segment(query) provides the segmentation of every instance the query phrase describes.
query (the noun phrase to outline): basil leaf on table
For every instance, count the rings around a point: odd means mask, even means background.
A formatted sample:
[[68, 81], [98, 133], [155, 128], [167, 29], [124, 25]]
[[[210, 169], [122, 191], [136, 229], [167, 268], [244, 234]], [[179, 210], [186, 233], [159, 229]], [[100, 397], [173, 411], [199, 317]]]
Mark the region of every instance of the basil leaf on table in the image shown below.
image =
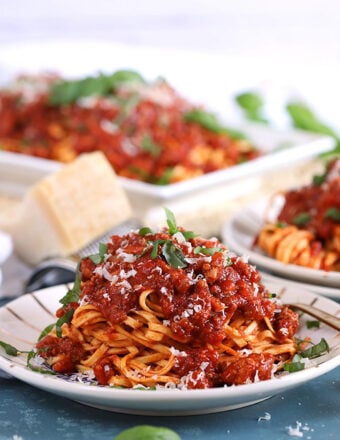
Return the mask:
[[125, 430], [116, 436], [113, 440], [175, 440], [181, 440], [178, 434], [174, 431], [168, 428], [164, 427], [157, 427], [149, 425], [139, 425]]

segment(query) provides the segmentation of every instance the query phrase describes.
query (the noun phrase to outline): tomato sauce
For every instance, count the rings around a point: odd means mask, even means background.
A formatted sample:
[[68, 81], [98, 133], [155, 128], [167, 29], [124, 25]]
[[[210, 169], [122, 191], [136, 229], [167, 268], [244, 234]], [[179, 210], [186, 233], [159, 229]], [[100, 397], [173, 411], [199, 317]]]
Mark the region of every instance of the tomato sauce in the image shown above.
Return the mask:
[[182, 98], [165, 82], [147, 86], [139, 96], [135, 89], [129, 90], [126, 86], [106, 97], [99, 96], [87, 98], [70, 104], [58, 105], [50, 105], [48, 89], [58, 78], [51, 78], [44, 89], [27, 98], [22, 90], [0, 90], [0, 149], [65, 162], [71, 161], [81, 153], [99, 150], [103, 152], [118, 175], [155, 184], [167, 184], [187, 179], [254, 159], [260, 155], [259, 151], [247, 141], [234, 139], [226, 133], [218, 133], [208, 130], [198, 123], [186, 121], [184, 113], [194, 107]]
[[[270, 378], [274, 357], [270, 354], [254, 354], [237, 359], [228, 366], [219, 361], [218, 345], [226, 338], [225, 327], [233, 317], [241, 317], [247, 321], [269, 319], [280, 341], [292, 338], [298, 327], [298, 314], [273, 302], [268, 291], [262, 283], [259, 272], [244, 259], [230, 253], [226, 247], [216, 239], [207, 240], [196, 237], [186, 239], [181, 228], [174, 235], [166, 229], [141, 235], [135, 231], [123, 236], [112, 236], [107, 246], [105, 257], [101, 263], [94, 264], [91, 258], [84, 258], [80, 264], [81, 291], [79, 303], [92, 304], [113, 325], [121, 323], [136, 310], [140, 310], [139, 301], [140, 295], [147, 289], [151, 289], [162, 312], [163, 325], [168, 326], [179, 341], [186, 347], [184, 355], [175, 353], [174, 372], [186, 378], [186, 388], [202, 388], [253, 381], [257, 373], [261, 381]], [[41, 352], [43, 357], [63, 353], [64, 357], [57, 367], [67, 372], [81, 356], [81, 348], [68, 342], [61, 343], [62, 339], [48, 337], [38, 343], [38, 350], [47, 346], [49, 350]], [[115, 366], [110, 357], [99, 360], [93, 369], [99, 383], [106, 384], [115, 373]], [[77, 306], [72, 303], [57, 313], [62, 316], [63, 311]], [[174, 246], [167, 251], [169, 243]]]
[[[340, 226], [340, 159], [332, 161], [327, 168], [321, 183], [314, 182], [301, 188], [288, 191], [284, 194], [285, 199], [283, 207], [278, 216], [278, 220], [290, 224], [294, 224], [300, 228], [309, 230], [315, 234], [317, 240], [320, 240], [321, 244], [333, 240]], [[299, 217], [304, 216], [305, 221], [299, 222]]]

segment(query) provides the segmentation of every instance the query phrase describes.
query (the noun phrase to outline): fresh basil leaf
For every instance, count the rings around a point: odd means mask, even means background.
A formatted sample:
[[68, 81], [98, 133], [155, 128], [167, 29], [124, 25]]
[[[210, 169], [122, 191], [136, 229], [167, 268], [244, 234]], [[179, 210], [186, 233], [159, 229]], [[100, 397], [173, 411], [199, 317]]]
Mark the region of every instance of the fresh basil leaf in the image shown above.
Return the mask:
[[311, 359], [316, 358], [320, 356], [326, 352], [329, 352], [329, 346], [327, 342], [324, 338], [322, 338], [319, 343], [314, 345], [306, 350], [300, 353], [299, 353], [301, 357]]
[[285, 364], [283, 369], [288, 372], [291, 373], [303, 370], [305, 368], [305, 364], [302, 362], [297, 361], [295, 362], [287, 363]]
[[151, 228], [147, 227], [144, 227], [140, 229], [138, 233], [139, 233], [140, 236], [144, 236], [149, 234], [153, 234], [154, 233]]
[[233, 262], [230, 256], [226, 254], [225, 253], [224, 263], [224, 267], [228, 267], [233, 265]]
[[193, 239], [191, 238], [197, 237], [197, 234], [192, 231], [183, 231], [181, 232], [185, 239], [188, 240]]
[[235, 139], [247, 139], [247, 136], [239, 131], [225, 127], [219, 121], [216, 115], [200, 109], [194, 109], [184, 114], [184, 121], [196, 123], [200, 125], [210, 131], [219, 134], [226, 134]]
[[318, 186], [322, 185], [325, 181], [326, 179], [327, 173], [325, 173], [321, 175], [314, 175], [312, 181], [312, 182], [314, 186]]
[[137, 440], [181, 440], [178, 434], [174, 431], [168, 428], [164, 427], [158, 427], [147, 425], [139, 425], [134, 427], [126, 429], [120, 433], [116, 436], [115, 436], [114, 440], [132, 440], [130, 439]]
[[78, 302], [80, 295], [81, 291], [80, 282], [80, 266], [81, 260], [80, 260], [77, 265], [75, 274], [75, 281], [72, 289], [68, 290], [68, 291], [64, 297], [59, 300], [59, 302], [65, 306], [66, 305], [73, 302]]
[[141, 146], [143, 150], [150, 153], [153, 157], [157, 157], [160, 155], [161, 151], [161, 147], [154, 142], [150, 134], [148, 133], [146, 133], [143, 137], [141, 141]]
[[109, 75], [100, 74], [96, 76], [91, 76], [75, 80], [63, 80], [53, 84], [49, 93], [49, 103], [56, 106], [61, 105], [71, 104], [77, 101], [78, 99], [94, 95], [101, 95], [103, 96], [113, 92], [122, 84], [126, 82], [145, 82], [138, 72], [127, 70], [121, 70]]
[[293, 224], [294, 224], [297, 226], [302, 226], [307, 224], [311, 219], [310, 213], [304, 212], [295, 216], [292, 220]]
[[306, 325], [307, 329], [316, 328], [320, 328], [320, 321], [316, 320], [308, 320], [310, 321], [306, 321]]
[[73, 317], [74, 311], [73, 309], [69, 309], [61, 318], [60, 317], [57, 321], [55, 325], [56, 327], [56, 334], [58, 337], [62, 337], [62, 325], [65, 323], [69, 323]]
[[164, 209], [166, 213], [166, 217], [169, 231], [170, 236], [171, 235], [173, 235], [178, 232], [178, 230], [175, 217], [172, 211], [169, 209], [165, 207]]
[[236, 102], [244, 112], [247, 119], [251, 120], [255, 122], [268, 123], [267, 119], [262, 115], [264, 104], [262, 97], [258, 94], [253, 92], [245, 92], [236, 96], [235, 99]]
[[225, 250], [219, 247], [214, 247], [208, 248], [210, 247], [204, 247], [198, 246], [194, 248], [194, 254], [197, 254], [202, 253], [200, 254], [211, 256], [218, 252], [222, 252]]
[[330, 207], [326, 212], [324, 216], [325, 218], [329, 218], [335, 221], [336, 222], [340, 222], [340, 211], [339, 209], [335, 207]]
[[153, 183], [156, 185], [167, 185], [171, 183], [171, 178], [173, 174], [174, 171], [174, 167], [168, 167], [160, 177], [156, 179], [153, 179], [152, 183]]
[[3, 341], [0, 341], [0, 346], [5, 350], [6, 354], [10, 355], [11, 356], [17, 356], [22, 352], [13, 346]]
[[159, 245], [165, 243], [165, 240], [157, 240], [152, 243], [153, 247], [152, 248], [151, 255], [150, 255], [152, 259], [155, 259], [157, 257], [158, 253], [158, 249]]
[[308, 106], [303, 103], [299, 102], [291, 102], [287, 104], [286, 108], [294, 126], [300, 129], [317, 133], [328, 135], [333, 137], [338, 138], [338, 137], [334, 130], [330, 127], [322, 122], [318, 117]]
[[162, 248], [162, 253], [164, 257], [168, 264], [175, 268], [185, 268], [187, 265], [184, 254], [183, 253], [178, 247], [174, 245], [172, 241], [168, 240], [164, 243], [164, 244]]
[[99, 246], [99, 252], [98, 254], [90, 255], [89, 257], [94, 264], [98, 264], [102, 263], [105, 259], [105, 254], [106, 256], [108, 248], [107, 244], [104, 243], [100, 243]]
[[41, 333], [38, 338], [38, 342], [39, 341], [48, 334], [49, 334], [56, 324], [54, 323], [51, 324], [46, 327], [45, 328]]

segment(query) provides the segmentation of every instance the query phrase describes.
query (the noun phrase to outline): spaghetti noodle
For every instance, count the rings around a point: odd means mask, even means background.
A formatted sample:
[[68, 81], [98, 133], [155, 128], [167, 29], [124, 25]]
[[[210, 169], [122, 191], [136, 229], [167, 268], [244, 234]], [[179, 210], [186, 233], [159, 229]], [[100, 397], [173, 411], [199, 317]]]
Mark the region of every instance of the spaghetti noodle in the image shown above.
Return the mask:
[[284, 194], [284, 204], [277, 216], [277, 223], [266, 222], [261, 229], [255, 243], [270, 256], [284, 263], [294, 264], [310, 268], [336, 271], [340, 270], [340, 159], [332, 161], [328, 166], [324, 175], [315, 177], [312, 183], [301, 188], [288, 191]]
[[294, 336], [299, 323], [297, 314], [274, 300], [261, 281], [260, 273], [242, 258], [230, 253], [226, 247], [216, 239], [204, 239], [177, 226], [171, 212], [167, 211], [169, 227], [156, 232], [145, 228], [120, 236], [112, 236], [107, 245], [101, 245], [99, 254], [85, 258], [81, 261], [74, 286], [60, 302], [64, 305], [57, 311], [58, 321], [51, 331], [36, 344], [36, 351], [54, 370], [61, 373], [93, 372], [99, 384], [132, 388], [137, 386], [154, 387], [160, 386], [187, 389], [215, 387], [270, 379], [276, 370], [286, 361], [290, 361], [298, 349]]

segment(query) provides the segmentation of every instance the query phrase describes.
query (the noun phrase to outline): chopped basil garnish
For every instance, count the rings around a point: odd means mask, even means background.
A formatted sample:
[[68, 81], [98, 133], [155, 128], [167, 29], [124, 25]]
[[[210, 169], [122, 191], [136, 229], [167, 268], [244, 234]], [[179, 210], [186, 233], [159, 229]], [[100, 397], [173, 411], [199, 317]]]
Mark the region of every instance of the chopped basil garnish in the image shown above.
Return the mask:
[[143, 137], [141, 141], [141, 146], [143, 150], [150, 153], [153, 157], [157, 157], [160, 155], [161, 151], [161, 147], [155, 143], [150, 134], [148, 133], [146, 133]]
[[98, 254], [90, 255], [89, 257], [94, 264], [98, 264], [102, 263], [105, 259], [105, 254], [106, 256], [108, 248], [107, 244], [104, 243], [100, 243], [99, 246], [99, 252]]
[[41, 333], [39, 336], [38, 341], [39, 341], [48, 334], [49, 334], [52, 329], [53, 329], [56, 324], [55, 323], [51, 323], [53, 324], [48, 325]]
[[283, 369], [286, 371], [290, 373], [303, 370], [305, 368], [305, 364], [299, 360], [302, 358], [298, 355], [295, 355], [292, 360], [292, 362], [288, 363], [285, 364]]
[[178, 230], [176, 220], [174, 215], [172, 211], [169, 209], [165, 207], [165, 208], [167, 223], [170, 235], [173, 235], [178, 232]]
[[66, 305], [73, 302], [77, 302], [79, 299], [81, 291], [80, 284], [80, 266], [81, 260], [80, 260], [77, 265], [75, 279], [75, 281], [72, 289], [68, 290], [68, 291], [64, 297], [59, 300], [59, 302], [65, 306]]
[[325, 181], [327, 174], [328, 173], [325, 173], [321, 175], [314, 175], [312, 181], [312, 182], [314, 186], [318, 186], [322, 185]]
[[247, 119], [255, 122], [268, 123], [267, 119], [263, 116], [262, 111], [263, 111], [264, 103], [262, 98], [259, 94], [252, 92], [245, 92], [236, 96], [235, 99], [236, 102], [244, 112], [245, 116]]
[[152, 228], [146, 227], [144, 227], [140, 229], [138, 233], [139, 233], [140, 236], [144, 236], [149, 234], [153, 234], [154, 232], [150, 229]]
[[307, 329], [316, 328], [320, 328], [320, 321], [316, 320], [308, 320], [310, 321], [306, 321], [306, 325]]
[[289, 362], [284, 365], [284, 371], [291, 372], [302, 370], [305, 368], [305, 364], [303, 360], [307, 358], [312, 359], [319, 357], [329, 351], [329, 346], [326, 340], [323, 337], [318, 344], [316, 344], [309, 348], [293, 356], [292, 362]]
[[327, 210], [324, 216], [325, 218], [329, 218], [335, 221], [336, 222], [340, 222], [340, 211], [338, 208], [332, 207]]
[[167, 240], [164, 244], [162, 248], [162, 253], [167, 262], [173, 267], [176, 268], [183, 268], [187, 266], [187, 264], [185, 260], [185, 257], [181, 250], [176, 246], [169, 240]]
[[151, 179], [151, 182], [157, 185], [165, 185], [170, 184], [171, 178], [173, 174], [174, 170], [174, 167], [168, 167], [161, 176], [156, 179], [154, 178]]
[[246, 135], [237, 130], [231, 129], [224, 126], [220, 123], [216, 115], [208, 112], [201, 109], [194, 109], [184, 114], [184, 120], [188, 122], [196, 123], [200, 125], [206, 129], [217, 134], [224, 134], [228, 135], [232, 138], [238, 140], [247, 139]]
[[322, 338], [319, 343], [314, 345], [306, 350], [300, 353], [301, 357], [306, 358], [312, 359], [316, 358], [320, 356], [326, 352], [329, 352], [329, 346], [327, 342], [324, 338]]
[[157, 257], [158, 253], [158, 249], [159, 245], [165, 243], [166, 240], [157, 240], [152, 243], [152, 245], [151, 258], [154, 259]]
[[71, 320], [74, 313], [74, 309], [70, 309], [60, 318], [57, 321], [55, 325], [56, 327], [56, 334], [58, 337], [62, 337], [62, 325], [65, 323], [69, 323]]
[[114, 92], [120, 85], [126, 82], [145, 82], [141, 75], [136, 72], [128, 70], [121, 70], [109, 75], [101, 74], [76, 80], [63, 80], [52, 85], [49, 95], [49, 103], [56, 106], [70, 104], [75, 102], [79, 99], [85, 97], [96, 95], [104, 96]]
[[308, 106], [303, 103], [299, 102], [291, 102], [287, 104], [286, 108], [290, 117], [291, 117], [293, 124], [296, 128], [317, 133], [328, 135], [333, 137], [337, 137], [337, 136], [333, 129], [322, 122], [320, 120], [312, 110]]
[[295, 216], [292, 221], [293, 221], [294, 224], [298, 226], [306, 225], [310, 220], [311, 218], [310, 214], [306, 212], [304, 212]]
[[11, 356], [17, 356], [22, 352], [13, 346], [3, 341], [0, 341], [0, 346], [5, 350], [6, 354], [10, 355]]
[[225, 250], [219, 247], [210, 247], [212, 248], [206, 247], [198, 246], [194, 248], [194, 254], [198, 254], [201, 253], [201, 254], [211, 256], [218, 252], [222, 252]]

